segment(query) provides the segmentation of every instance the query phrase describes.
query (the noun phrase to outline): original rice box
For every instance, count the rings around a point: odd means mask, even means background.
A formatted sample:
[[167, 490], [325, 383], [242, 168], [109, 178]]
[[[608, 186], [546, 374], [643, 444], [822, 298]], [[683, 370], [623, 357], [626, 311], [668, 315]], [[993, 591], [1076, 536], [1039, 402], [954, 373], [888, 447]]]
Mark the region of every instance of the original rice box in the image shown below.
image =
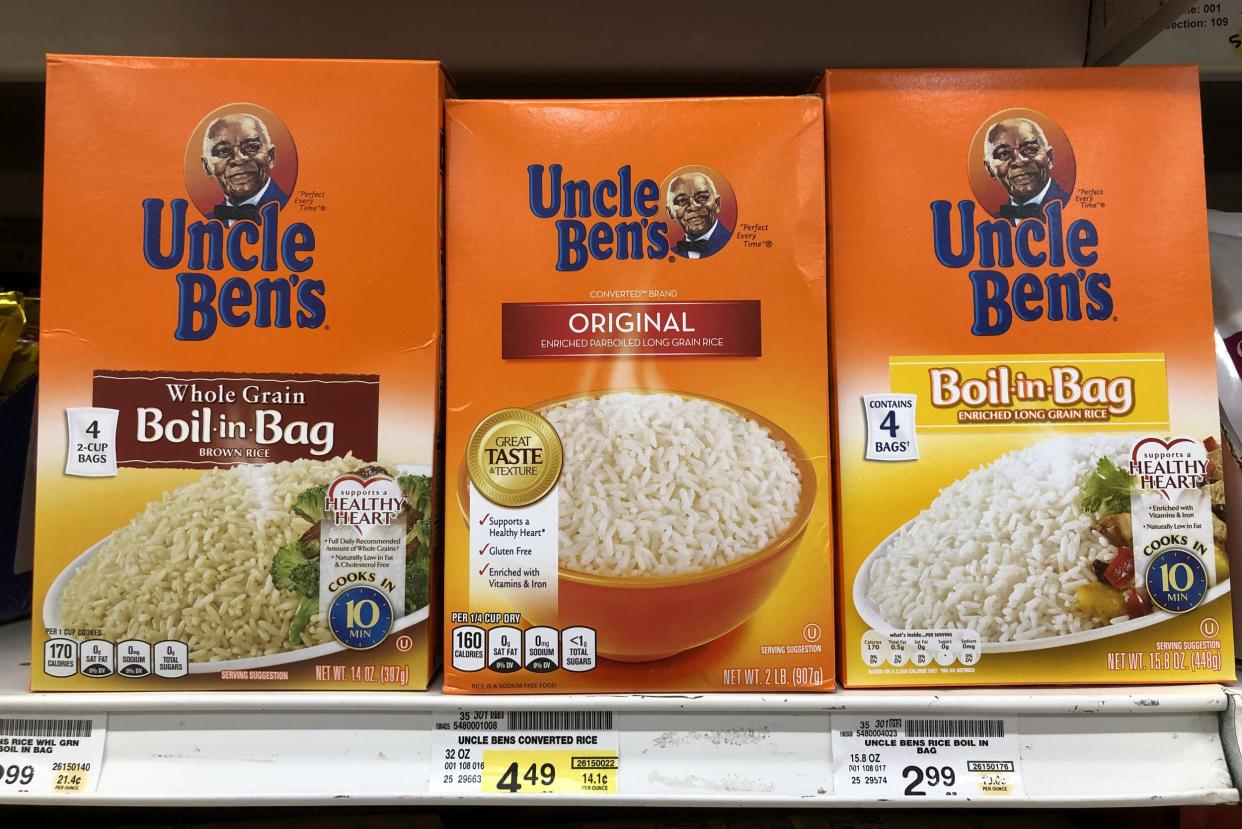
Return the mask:
[[974, 71], [829, 71], [823, 82], [827, 118], [842, 671], [847, 686], [1204, 682], [1234, 677], [1222, 448], [1216, 385], [1198, 83], [1193, 67]]
[[834, 686], [829, 478], [822, 104], [810, 96], [778, 98], [558, 101], [452, 101], [446, 106], [447, 284], [445, 691], [456, 693], [703, 691], [827, 691]]
[[[442, 324], [440, 208], [443, 75], [433, 62], [166, 59], [50, 56], [47, 69], [46, 159], [32, 683], [34, 690], [424, 689], [435, 666], [440, 643], [437, 448]], [[102, 140], [125, 152], [102, 157]]]

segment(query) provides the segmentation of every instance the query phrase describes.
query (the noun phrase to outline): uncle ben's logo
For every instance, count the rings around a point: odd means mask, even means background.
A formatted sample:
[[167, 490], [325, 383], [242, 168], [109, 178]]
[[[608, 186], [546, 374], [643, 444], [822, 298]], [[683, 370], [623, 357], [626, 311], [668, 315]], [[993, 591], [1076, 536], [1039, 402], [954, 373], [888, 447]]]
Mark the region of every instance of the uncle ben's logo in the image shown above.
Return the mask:
[[[1114, 319], [1111, 276], [1098, 268], [1100, 236], [1094, 224], [1086, 218], [1069, 219], [1064, 213], [1073, 206], [1089, 209], [1103, 207], [1099, 191], [1084, 191], [1076, 201], [1073, 197], [1076, 171], [1073, 149], [1061, 128], [1044, 114], [1028, 109], [1008, 109], [987, 118], [977, 131], [969, 154], [968, 175], [975, 199], [931, 201], [934, 254], [941, 265], [955, 269], [969, 268], [973, 318], [971, 333], [977, 336], [1000, 336], [1016, 325], [1045, 319], [1054, 322], [1101, 321]], [[980, 206], [992, 217], [975, 223], [976, 208]]]
[[737, 215], [737, 202], [730, 185], [718, 171], [701, 165], [689, 165], [674, 170], [661, 183], [649, 178], [637, 178], [629, 164], [617, 168], [616, 175], [596, 181], [572, 178], [559, 163], [531, 165], [527, 168], [529, 209], [537, 219], [556, 219], [556, 271], [581, 271], [591, 260], [702, 259], [718, 254], [733, 236]]
[[[209, 339], [221, 327], [320, 328], [326, 319], [325, 282], [307, 276], [314, 264], [315, 233], [306, 222], [292, 222], [282, 229], [280, 218], [297, 177], [297, 152], [288, 129], [275, 114], [256, 104], [234, 103], [212, 110], [192, 131], [183, 161], [188, 198], [143, 200], [143, 257], [152, 268], [176, 271], [178, 302], [174, 337], [185, 342]], [[189, 222], [191, 204], [204, 218]]]

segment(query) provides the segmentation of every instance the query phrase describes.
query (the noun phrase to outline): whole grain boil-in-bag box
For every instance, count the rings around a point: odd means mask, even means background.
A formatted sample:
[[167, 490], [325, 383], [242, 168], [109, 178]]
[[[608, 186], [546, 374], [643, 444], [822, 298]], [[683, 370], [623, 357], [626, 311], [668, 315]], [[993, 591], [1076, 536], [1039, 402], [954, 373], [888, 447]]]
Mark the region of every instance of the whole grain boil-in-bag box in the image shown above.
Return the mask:
[[739, 99], [451, 102], [446, 109], [448, 342], [446, 483], [445, 690], [454, 693], [824, 690], [834, 687], [826, 337], [822, 106], [815, 97]]
[[48, 63], [41, 365], [32, 687], [38, 690], [324, 689], [423, 689], [434, 671], [440, 636], [436, 445], [441, 335], [440, 141], [445, 83], [437, 63], [409, 62], [155, 59], [52, 56]]
[[829, 71], [824, 82], [828, 130], [831, 275], [843, 680], [852, 686], [1193, 682], [1234, 677], [1220, 425], [1217, 401], [1197, 75], [1191, 68], [997, 71]]

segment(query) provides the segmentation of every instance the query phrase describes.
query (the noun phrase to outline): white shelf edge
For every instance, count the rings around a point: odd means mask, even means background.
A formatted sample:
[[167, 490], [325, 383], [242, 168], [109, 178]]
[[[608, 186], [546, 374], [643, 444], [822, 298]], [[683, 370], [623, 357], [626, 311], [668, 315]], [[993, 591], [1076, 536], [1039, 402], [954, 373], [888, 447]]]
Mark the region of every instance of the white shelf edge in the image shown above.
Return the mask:
[[1204, 791], [1197, 790], [1144, 796], [1101, 796], [1090, 799], [1050, 796], [1014, 800], [994, 799], [974, 799], [943, 801], [862, 800], [831, 796], [777, 797], [686, 796], [660, 797], [530, 795], [517, 797], [508, 795], [448, 796], [400, 794], [374, 795], [339, 795], [328, 799], [311, 801], [304, 797], [247, 796], [176, 798], [87, 795], [70, 800], [65, 797], [46, 797], [0, 800], [0, 805], [87, 806], [166, 808], [205, 807], [235, 806], [281, 807], [294, 806], [412, 806], [416, 807], [449, 806], [601, 807], [802, 808], [845, 808], [872, 809], [877, 807], [907, 809], [1044, 809], [1230, 805], [1240, 803], [1237, 789], [1224, 788]]
[[0, 693], [0, 711], [31, 712], [88, 710], [114, 712], [194, 711], [199, 712], [303, 712], [364, 711], [419, 712], [490, 709], [519, 710], [563, 710], [596, 709], [653, 712], [749, 712], [769, 710], [830, 713], [835, 712], [899, 713], [917, 711], [966, 714], [1002, 711], [1016, 715], [1066, 715], [1183, 714], [1223, 712], [1228, 704], [1224, 688], [1216, 685], [1064, 688], [936, 689], [907, 691], [843, 690], [835, 693], [791, 695], [710, 693], [672, 694], [452, 695], [434, 689], [424, 692], [327, 692], [323, 691], [183, 692], [20, 692]]

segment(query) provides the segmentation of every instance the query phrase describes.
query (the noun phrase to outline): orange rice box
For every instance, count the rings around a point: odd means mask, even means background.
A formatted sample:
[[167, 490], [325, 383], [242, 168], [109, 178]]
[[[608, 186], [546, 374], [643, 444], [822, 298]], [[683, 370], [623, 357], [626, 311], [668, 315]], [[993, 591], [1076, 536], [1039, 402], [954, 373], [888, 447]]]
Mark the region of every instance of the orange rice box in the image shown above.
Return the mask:
[[453, 101], [446, 106], [448, 356], [446, 449], [445, 690], [454, 693], [830, 690], [833, 684], [822, 105], [811, 98], [555, 101]]
[[[439, 646], [437, 450], [441, 321], [440, 158], [444, 78], [435, 62], [214, 60], [51, 56], [48, 60], [45, 200], [32, 684], [34, 690], [424, 689], [436, 665]], [[100, 156], [101, 137], [119, 153]]]
[[1219, 433], [1197, 75], [1192, 67], [975, 71], [830, 71], [824, 80], [829, 158], [832, 350], [834, 359], [842, 675], [849, 686], [1204, 682], [1234, 677], [1222, 455]]

